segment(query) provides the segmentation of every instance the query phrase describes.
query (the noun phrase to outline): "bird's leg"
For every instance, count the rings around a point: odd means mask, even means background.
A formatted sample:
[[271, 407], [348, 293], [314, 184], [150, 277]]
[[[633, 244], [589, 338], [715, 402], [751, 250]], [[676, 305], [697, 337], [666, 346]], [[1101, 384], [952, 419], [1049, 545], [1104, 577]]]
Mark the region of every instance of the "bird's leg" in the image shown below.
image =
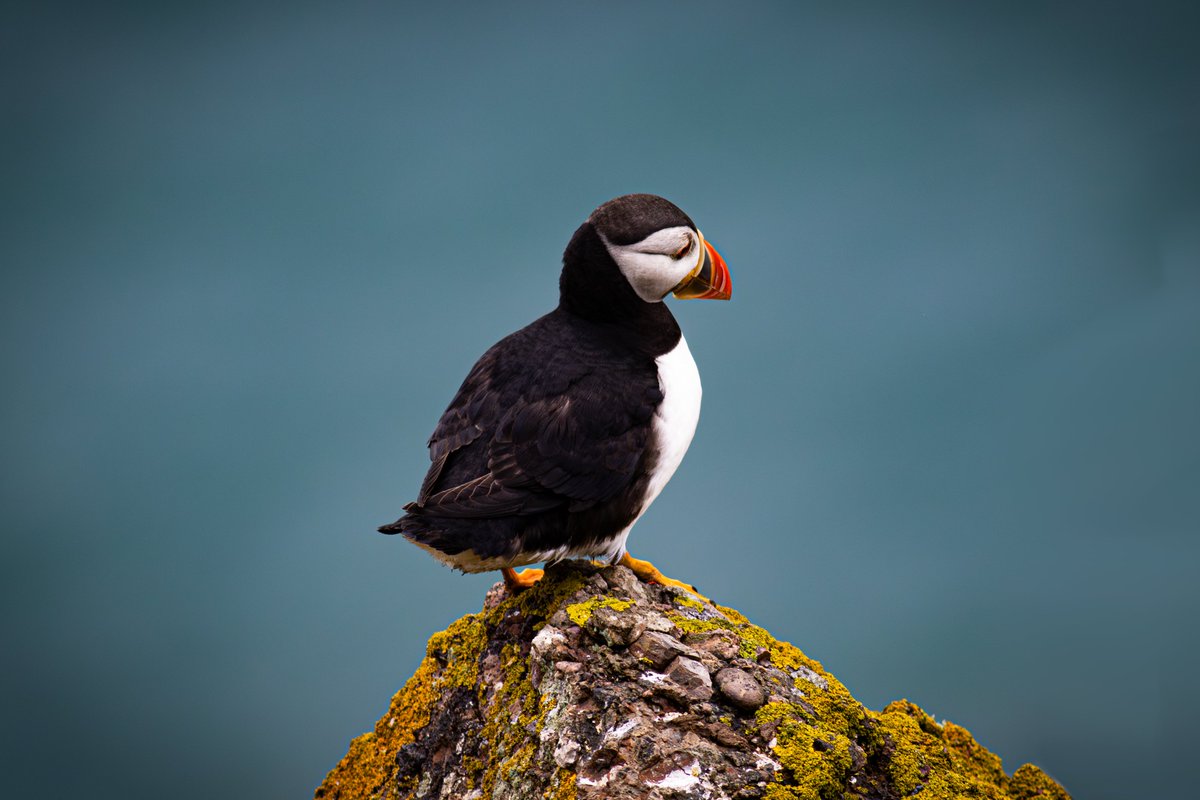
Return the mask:
[[617, 563], [630, 569], [643, 581], [681, 588], [685, 590], [706, 602], [711, 602], [708, 598], [698, 592], [694, 586], [682, 582], [665, 576], [651, 562], [635, 559], [626, 552]]
[[544, 571], [540, 569], [531, 568], [523, 570], [519, 573], [510, 568], [502, 568], [502, 574], [507, 587], [511, 591], [516, 591], [526, 589], [531, 587], [539, 580], [543, 577]]

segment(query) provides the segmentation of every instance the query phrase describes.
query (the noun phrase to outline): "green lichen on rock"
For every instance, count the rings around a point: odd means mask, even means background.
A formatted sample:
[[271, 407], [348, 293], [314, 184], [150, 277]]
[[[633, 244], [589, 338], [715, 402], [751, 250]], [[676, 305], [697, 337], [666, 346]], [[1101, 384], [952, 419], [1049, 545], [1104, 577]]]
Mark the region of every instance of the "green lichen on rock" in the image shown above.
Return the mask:
[[[989, 798], [993, 800], [1070, 800], [1065, 790], [1035, 766], [1024, 765], [1009, 778], [996, 758], [956, 724], [935, 721], [914, 704], [897, 700], [878, 713], [864, 708], [822, 665], [730, 609], [703, 602], [680, 590], [642, 584], [625, 568], [570, 564], [552, 567], [536, 586], [513, 597], [500, 584], [490, 592], [482, 612], [464, 617], [430, 639], [424, 660], [372, 731], [359, 737], [317, 791], [317, 798], [414, 798], [605, 800], [712, 798], [814, 800], [861, 798]], [[733, 673], [756, 699], [751, 702], [726, 679]]]

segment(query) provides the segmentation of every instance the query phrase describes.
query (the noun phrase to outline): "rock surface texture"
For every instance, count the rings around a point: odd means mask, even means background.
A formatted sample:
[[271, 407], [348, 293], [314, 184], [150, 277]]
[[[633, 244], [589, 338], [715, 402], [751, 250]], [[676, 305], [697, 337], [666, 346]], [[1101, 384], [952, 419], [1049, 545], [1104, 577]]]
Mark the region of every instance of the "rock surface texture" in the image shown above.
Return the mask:
[[1038, 768], [1028, 764], [1007, 776], [998, 758], [976, 743], [966, 730], [949, 722], [938, 723], [910, 702], [896, 701], [878, 713], [866, 709], [823, 667], [789, 644], [776, 640], [734, 610], [704, 603], [679, 590], [640, 583], [628, 569], [572, 563], [553, 567], [534, 588], [512, 596], [499, 584], [488, 595], [483, 612], [464, 617], [430, 639], [426, 657], [372, 731], [357, 738], [315, 794], [323, 800], [370, 798], [504, 798], [712, 799], [925, 798], [1067, 799], [1067, 792]]

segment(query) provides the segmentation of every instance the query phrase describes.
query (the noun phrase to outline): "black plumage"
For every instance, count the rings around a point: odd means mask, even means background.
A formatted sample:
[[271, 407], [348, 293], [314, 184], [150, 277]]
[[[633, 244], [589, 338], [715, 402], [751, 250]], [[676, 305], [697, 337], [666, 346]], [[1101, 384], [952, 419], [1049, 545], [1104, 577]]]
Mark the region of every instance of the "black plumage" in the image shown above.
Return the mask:
[[667, 200], [651, 195], [629, 195], [604, 204], [576, 231], [564, 253], [558, 308], [492, 346], [476, 363], [441, 418], [428, 443], [432, 464], [416, 498], [397, 522], [379, 528], [383, 533], [401, 533], [445, 562], [465, 571], [483, 571], [571, 555], [621, 555], [608, 551], [615, 536], [628, 527], [643, 509], [648, 478], [657, 456], [652, 420], [663, 398], [655, 359], [676, 347], [682, 334], [667, 305], [638, 298], [603, 242], [636, 243], [655, 231], [677, 226], [695, 227], [687, 216]]

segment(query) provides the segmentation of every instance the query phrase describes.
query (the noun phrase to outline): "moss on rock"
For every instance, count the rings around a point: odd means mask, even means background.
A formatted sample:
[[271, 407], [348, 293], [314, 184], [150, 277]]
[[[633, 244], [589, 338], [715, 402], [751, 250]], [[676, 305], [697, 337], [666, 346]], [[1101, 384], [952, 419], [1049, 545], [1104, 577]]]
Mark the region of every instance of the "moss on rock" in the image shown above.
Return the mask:
[[[939, 724], [910, 701], [895, 701], [878, 713], [864, 708], [821, 664], [752, 623], [734, 609], [710, 605], [676, 589], [640, 584], [625, 568], [570, 564], [553, 567], [536, 586], [513, 597], [498, 584], [479, 613], [466, 616], [430, 638], [425, 658], [372, 731], [358, 737], [315, 794], [319, 798], [547, 798], [551, 800], [707, 798], [822, 800], [829, 798], [990, 798], [994, 800], [1070, 800], [1065, 790], [1034, 765], [1023, 765], [1009, 778], [997, 757], [977, 743], [967, 730], [949, 722]], [[759, 683], [769, 701], [752, 714], [719, 695], [691, 694], [670, 675], [650, 671], [633, 642], [644, 630], [669, 640], [694, 672], [735, 667]]]

